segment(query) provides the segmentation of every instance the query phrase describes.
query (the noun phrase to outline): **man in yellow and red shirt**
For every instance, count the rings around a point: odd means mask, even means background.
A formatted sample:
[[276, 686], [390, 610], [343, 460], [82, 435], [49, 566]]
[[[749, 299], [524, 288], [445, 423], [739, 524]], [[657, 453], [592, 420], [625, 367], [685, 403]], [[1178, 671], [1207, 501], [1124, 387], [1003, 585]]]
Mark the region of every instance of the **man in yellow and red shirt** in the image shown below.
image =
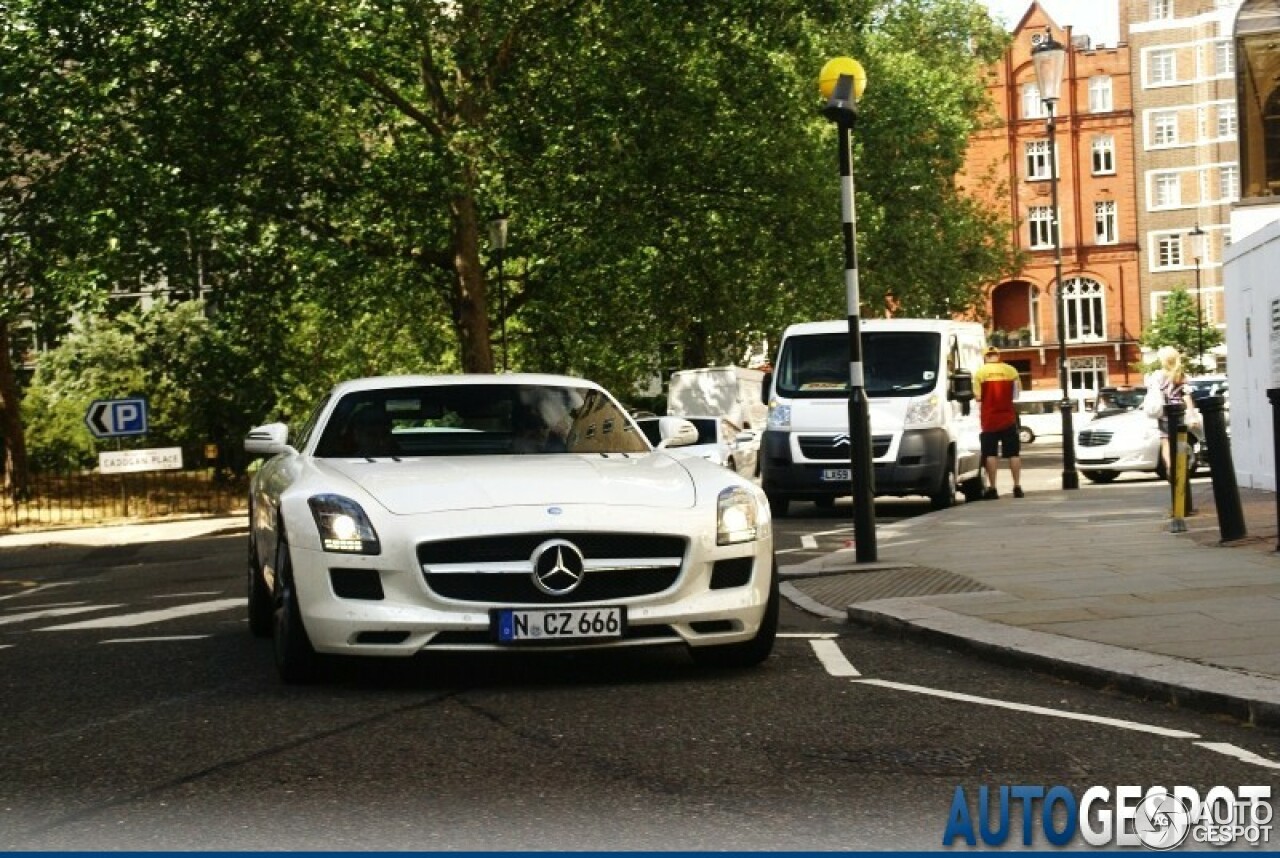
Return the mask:
[[1025, 497], [1020, 484], [1021, 465], [1018, 420], [1014, 404], [1020, 392], [1019, 375], [1013, 367], [1001, 361], [999, 350], [992, 345], [984, 352], [984, 364], [973, 377], [975, 397], [980, 402], [980, 446], [988, 485], [983, 494], [984, 499], [998, 499], [996, 484], [999, 457], [1007, 458], [1013, 482], [1013, 495], [1017, 498]]

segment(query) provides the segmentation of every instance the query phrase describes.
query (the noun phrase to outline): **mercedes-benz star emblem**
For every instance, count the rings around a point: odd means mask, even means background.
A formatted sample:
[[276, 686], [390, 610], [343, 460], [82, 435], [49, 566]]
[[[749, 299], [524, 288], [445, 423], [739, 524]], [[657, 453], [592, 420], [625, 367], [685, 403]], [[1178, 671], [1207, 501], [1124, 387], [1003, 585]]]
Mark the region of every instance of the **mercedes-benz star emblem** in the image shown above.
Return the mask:
[[584, 562], [582, 554], [576, 546], [565, 540], [557, 539], [544, 542], [535, 549], [531, 558], [533, 563], [532, 578], [535, 585], [544, 593], [554, 596], [566, 595], [578, 587], [584, 577]]

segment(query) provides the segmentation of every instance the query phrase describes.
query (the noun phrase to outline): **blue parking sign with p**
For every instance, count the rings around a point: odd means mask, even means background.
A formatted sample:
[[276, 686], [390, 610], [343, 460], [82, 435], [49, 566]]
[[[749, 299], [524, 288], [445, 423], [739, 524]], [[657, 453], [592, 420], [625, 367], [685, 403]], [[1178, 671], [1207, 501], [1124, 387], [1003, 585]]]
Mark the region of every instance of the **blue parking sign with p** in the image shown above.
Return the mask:
[[91, 433], [98, 438], [120, 437], [146, 434], [148, 430], [147, 413], [147, 400], [141, 397], [111, 400], [95, 400], [90, 406], [85, 416], [85, 422]]

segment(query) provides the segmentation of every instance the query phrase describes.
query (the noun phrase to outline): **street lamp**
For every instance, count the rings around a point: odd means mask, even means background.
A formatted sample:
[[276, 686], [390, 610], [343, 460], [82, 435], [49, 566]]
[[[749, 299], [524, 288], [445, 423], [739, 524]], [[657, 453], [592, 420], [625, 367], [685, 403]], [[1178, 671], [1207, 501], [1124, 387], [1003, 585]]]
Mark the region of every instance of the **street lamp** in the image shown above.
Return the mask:
[[1200, 371], [1204, 371], [1204, 318], [1202, 306], [1201, 283], [1201, 263], [1205, 254], [1207, 235], [1197, 222], [1194, 228], [1189, 234], [1191, 241], [1191, 250], [1195, 265], [1195, 277], [1197, 320], [1197, 348], [1198, 356], [1197, 361]]
[[845, 258], [845, 278], [848, 324], [850, 380], [848, 407], [851, 477], [853, 499], [855, 554], [856, 562], [875, 562], [877, 558], [873, 480], [873, 462], [868, 403], [863, 368], [859, 310], [860, 302], [855, 236], [856, 226], [850, 133], [857, 119], [857, 102], [866, 87], [866, 73], [857, 61], [847, 57], [837, 57], [824, 64], [819, 76], [819, 89], [826, 102], [822, 109], [823, 116], [837, 125]]
[[1058, 193], [1058, 168], [1056, 148], [1055, 106], [1058, 99], [1067, 53], [1066, 48], [1047, 31], [1040, 42], [1033, 47], [1031, 56], [1041, 99], [1047, 110], [1047, 129], [1049, 137], [1049, 156], [1051, 175], [1051, 217], [1053, 241], [1055, 253], [1055, 272], [1059, 378], [1062, 395], [1060, 406], [1062, 418], [1063, 456], [1062, 489], [1079, 489], [1079, 478], [1076, 471], [1074, 439], [1066, 353], [1067, 333], [1064, 290], [1062, 280], [1062, 253]]
[[490, 243], [497, 259], [500, 309], [501, 353], [501, 368], [503, 372], [507, 372], [507, 342], [506, 323], [507, 319], [505, 282], [504, 277], [504, 261], [507, 239], [508, 218], [505, 213], [499, 213], [489, 223]]

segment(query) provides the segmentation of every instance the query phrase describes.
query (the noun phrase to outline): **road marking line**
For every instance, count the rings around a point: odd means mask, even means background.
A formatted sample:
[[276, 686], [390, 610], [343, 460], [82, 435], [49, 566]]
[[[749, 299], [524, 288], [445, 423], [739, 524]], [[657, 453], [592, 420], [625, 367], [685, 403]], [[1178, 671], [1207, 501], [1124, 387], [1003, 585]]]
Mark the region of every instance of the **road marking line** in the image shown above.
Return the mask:
[[1197, 746], [1233, 757], [1243, 762], [1271, 769], [1280, 769], [1280, 762], [1273, 761], [1229, 743], [1195, 742]]
[[1082, 714], [1017, 703], [877, 679], [859, 679], [854, 682], [950, 699], [1059, 718], [1089, 722], [1171, 738], [1196, 739], [1200, 738], [1198, 734], [1102, 716]]
[[809, 641], [817, 657], [829, 674], [835, 677], [857, 677], [862, 676], [846, 658], [835, 641], [823, 639]]
[[223, 591], [208, 591], [181, 593], [162, 594], [150, 596], [153, 599], [166, 599], [187, 598], [209, 596], [215, 596], [222, 595]]
[[835, 633], [779, 633], [775, 636], [779, 638], [802, 639], [815, 640], [813, 639], [824, 640], [836, 639], [840, 636]]
[[816, 549], [818, 546], [816, 536], [809, 534], [803, 534], [801, 537], [801, 544], [803, 549]]
[[33, 605], [25, 605], [20, 608], [6, 608], [5, 611], [16, 611], [33, 612], [39, 610], [44, 610], [69, 607], [82, 606], [91, 604], [83, 600], [48, 603]]
[[0, 644], [0, 649], [8, 648], [12, 648], [16, 645], [10, 644]]
[[165, 642], [174, 641], [199, 640], [206, 639], [211, 637], [211, 635], [176, 635], [174, 636], [166, 636], [123, 638], [111, 639], [99, 641], [99, 644], [138, 643]]
[[30, 588], [17, 593], [0, 596], [0, 601], [4, 601], [16, 598], [25, 598], [50, 588], [62, 586], [69, 586], [72, 582], [57, 582], [38, 585], [30, 581], [8, 581], [0, 582], [1, 583], [19, 584]]
[[222, 611], [244, 606], [245, 602], [244, 597], [193, 604], [158, 610], [148, 611], [42, 628], [37, 631], [61, 631], [129, 627], [161, 622], [179, 618]]
[[23, 613], [0, 616], [0, 625], [10, 624], [28, 621], [45, 619], [94, 611], [109, 610], [123, 607], [120, 605], [90, 605], [81, 607], [50, 608], [42, 610], [37, 610]]

